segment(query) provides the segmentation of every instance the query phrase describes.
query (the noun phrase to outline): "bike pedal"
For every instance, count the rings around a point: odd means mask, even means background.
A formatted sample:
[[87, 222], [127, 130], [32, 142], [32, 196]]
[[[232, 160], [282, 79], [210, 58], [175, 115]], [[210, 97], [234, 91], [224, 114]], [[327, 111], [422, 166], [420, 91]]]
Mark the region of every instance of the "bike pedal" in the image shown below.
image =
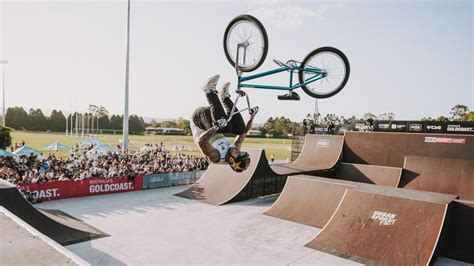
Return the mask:
[[278, 95], [278, 97], [276, 97], [280, 100], [293, 100], [297, 101], [300, 100], [300, 96], [295, 92], [290, 92], [292, 93], [282, 95]]

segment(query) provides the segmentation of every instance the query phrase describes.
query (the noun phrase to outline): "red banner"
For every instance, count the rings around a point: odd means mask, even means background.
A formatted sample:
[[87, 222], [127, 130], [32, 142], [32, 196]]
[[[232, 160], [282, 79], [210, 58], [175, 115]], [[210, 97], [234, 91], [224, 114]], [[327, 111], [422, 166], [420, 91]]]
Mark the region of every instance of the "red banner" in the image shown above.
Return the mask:
[[17, 185], [22, 193], [24, 193], [29, 190], [34, 198], [41, 201], [87, 196], [123, 192], [138, 190], [143, 190], [143, 176], [141, 175], [134, 179], [130, 179], [125, 177], [117, 178], [94, 178], [78, 181], [59, 181], [45, 182], [41, 184], [35, 183], [21, 183]]

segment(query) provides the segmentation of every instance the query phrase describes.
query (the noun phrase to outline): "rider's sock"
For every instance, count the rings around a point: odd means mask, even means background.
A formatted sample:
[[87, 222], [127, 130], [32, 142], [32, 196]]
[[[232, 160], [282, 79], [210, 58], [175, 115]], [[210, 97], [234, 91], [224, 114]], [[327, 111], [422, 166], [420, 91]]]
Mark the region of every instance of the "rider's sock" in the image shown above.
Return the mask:
[[220, 77], [219, 75], [216, 75], [210, 78], [202, 85], [201, 89], [206, 93], [215, 92], [217, 93], [216, 86], [218, 81]]
[[230, 96], [229, 89], [230, 83], [231, 82], [228, 82], [224, 83], [221, 87], [219, 91], [219, 97], [222, 102], [225, 98], [231, 97]]

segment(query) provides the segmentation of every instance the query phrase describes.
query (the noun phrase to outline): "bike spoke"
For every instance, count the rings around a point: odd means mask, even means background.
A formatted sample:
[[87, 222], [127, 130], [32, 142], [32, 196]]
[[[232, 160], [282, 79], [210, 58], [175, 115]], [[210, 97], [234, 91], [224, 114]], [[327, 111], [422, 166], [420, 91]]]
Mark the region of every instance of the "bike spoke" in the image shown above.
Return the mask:
[[[315, 82], [305, 85], [308, 89], [317, 94], [328, 94], [338, 89], [342, 83], [344, 79], [346, 72], [344, 61], [337, 54], [329, 52], [323, 52], [317, 54], [307, 62], [304, 68], [308, 68], [308, 67], [320, 69], [326, 72], [326, 77], [324, 77]], [[305, 72], [303, 75], [305, 81], [309, 80], [311, 77], [315, 77], [311, 73]]]
[[[248, 45], [245, 52], [245, 59], [244, 61], [243, 55], [244, 57], [243, 48], [239, 53], [239, 60], [238, 64], [242, 67], [248, 67], [258, 63], [260, 59], [263, 55], [263, 34], [256, 25], [247, 21], [241, 21], [237, 22], [229, 32], [226, 42], [226, 44], [229, 54], [235, 62], [237, 55], [237, 44], [247, 43]], [[245, 65], [243, 62], [245, 61]]]

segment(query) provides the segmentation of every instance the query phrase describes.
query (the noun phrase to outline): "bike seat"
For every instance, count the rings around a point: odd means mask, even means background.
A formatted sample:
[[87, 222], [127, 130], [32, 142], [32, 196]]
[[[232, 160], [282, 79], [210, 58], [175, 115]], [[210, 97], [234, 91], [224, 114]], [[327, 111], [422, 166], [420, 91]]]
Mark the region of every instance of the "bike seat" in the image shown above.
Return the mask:
[[290, 66], [276, 59], [273, 59], [273, 62], [277, 64], [278, 66], [282, 67], [286, 67], [291, 68]]
[[273, 59], [274, 63], [276, 63], [278, 66], [282, 67], [286, 67], [290, 69], [292, 69], [297, 68], [300, 64], [300, 63], [294, 60], [290, 60], [285, 63], [282, 62], [276, 59]]

